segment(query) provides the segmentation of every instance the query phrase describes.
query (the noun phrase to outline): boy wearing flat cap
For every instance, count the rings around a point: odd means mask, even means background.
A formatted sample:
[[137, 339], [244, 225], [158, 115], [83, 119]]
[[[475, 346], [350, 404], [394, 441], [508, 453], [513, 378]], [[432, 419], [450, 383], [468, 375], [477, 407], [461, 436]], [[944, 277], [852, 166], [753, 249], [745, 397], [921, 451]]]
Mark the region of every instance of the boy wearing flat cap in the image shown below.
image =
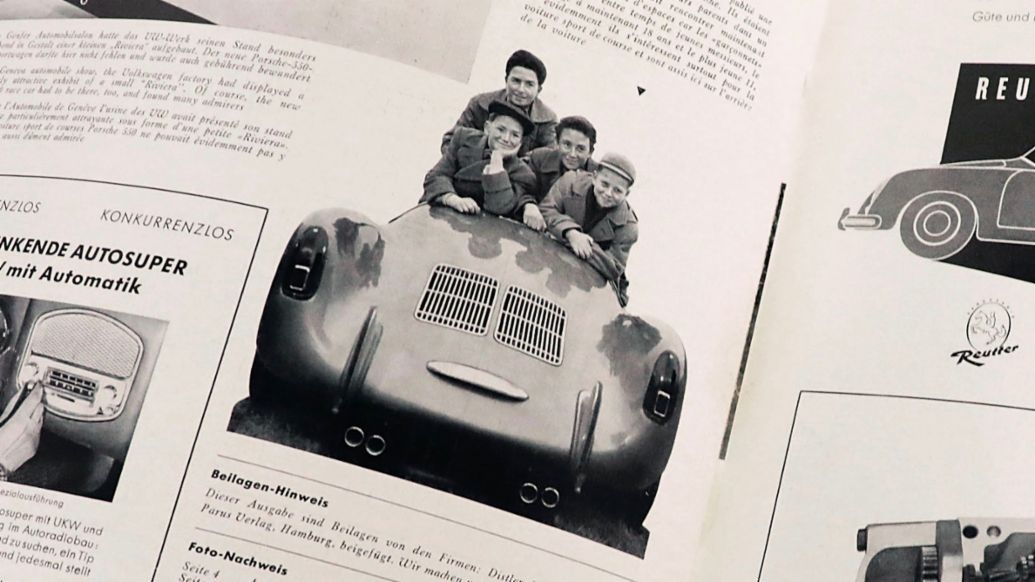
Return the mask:
[[596, 171], [597, 163], [591, 158], [597, 138], [596, 129], [587, 118], [579, 116], [568, 116], [561, 119], [556, 128], [557, 143], [553, 146], [537, 148], [523, 158], [536, 175], [536, 187], [533, 193], [534, 203], [530, 201], [519, 211], [521, 220], [530, 228], [540, 231], [546, 229], [546, 224], [538, 208], [538, 204], [544, 199], [556, 181], [567, 172], [582, 170], [590, 172]]
[[562, 241], [566, 241], [579, 258], [590, 261], [600, 272], [618, 285], [620, 297], [624, 297], [626, 284], [624, 273], [631, 248], [638, 238], [638, 219], [626, 200], [636, 177], [635, 168], [629, 159], [620, 154], [610, 153], [602, 157], [595, 172], [569, 172], [560, 177], [541, 204], [540, 209], [551, 234]]
[[447, 206], [461, 213], [474, 214], [483, 208], [488, 212], [499, 215], [511, 215], [523, 201], [528, 200], [535, 185], [535, 176], [529, 167], [516, 156], [524, 134], [534, 128], [533, 122], [521, 110], [506, 102], [496, 101], [489, 104], [487, 118], [482, 131], [465, 127], [455, 129], [440, 160], [425, 176], [422, 202]]
[[557, 123], [557, 115], [538, 98], [546, 77], [546, 68], [543, 62], [533, 54], [524, 50], [518, 50], [513, 53], [507, 61], [505, 69], [505, 87], [500, 90], [479, 94], [472, 97], [452, 129], [443, 134], [442, 147], [443, 154], [450, 143], [453, 133], [461, 126], [480, 130], [488, 118], [488, 106], [494, 101], [502, 101], [520, 109], [533, 123], [534, 127], [524, 135], [518, 155], [522, 155], [537, 147], [553, 145], [556, 139], [554, 129]]

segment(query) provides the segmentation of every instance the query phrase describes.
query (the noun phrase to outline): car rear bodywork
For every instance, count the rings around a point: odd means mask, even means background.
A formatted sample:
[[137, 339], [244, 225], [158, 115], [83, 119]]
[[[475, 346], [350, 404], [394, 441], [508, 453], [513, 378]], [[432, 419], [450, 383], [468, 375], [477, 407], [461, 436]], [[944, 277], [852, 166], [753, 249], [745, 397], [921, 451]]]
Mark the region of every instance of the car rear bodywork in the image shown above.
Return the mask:
[[686, 377], [685, 356], [680, 339], [666, 326], [625, 312], [605, 278], [554, 240], [512, 221], [488, 215], [464, 215], [438, 207], [420, 206], [382, 227], [355, 212], [326, 210], [309, 216], [293, 235], [274, 279], [259, 330], [251, 390], [253, 397], [300, 403], [340, 417], [343, 454], [352, 461], [455, 492], [491, 490], [520, 507], [557, 510], [568, 496], [592, 492], [625, 499], [628, 516], [639, 519], [645, 515], [669, 457], [678, 423]]
[[[1002, 191], [1005, 184], [1018, 170], [997, 166], [991, 167], [947, 166], [909, 170], [896, 174], [873, 191], [855, 214], [846, 208], [839, 223], [842, 228], [853, 228], [853, 224], [864, 220], [872, 222], [854, 227], [885, 230], [893, 228], [905, 207], [918, 196], [925, 193], [948, 192], [964, 195], [975, 207], [980, 216], [996, 216], [998, 212], [998, 193]], [[978, 221], [985, 231], [980, 231], [978, 235], [993, 236], [994, 221]]]
[[899, 225], [904, 244], [916, 254], [933, 259], [945, 258], [959, 251], [974, 238], [984, 241], [1035, 245], [1035, 166], [1028, 158], [1029, 154], [1017, 158], [963, 162], [907, 171], [896, 174], [875, 189], [855, 212], [848, 208], [843, 209], [837, 227], [842, 230], [887, 230]]

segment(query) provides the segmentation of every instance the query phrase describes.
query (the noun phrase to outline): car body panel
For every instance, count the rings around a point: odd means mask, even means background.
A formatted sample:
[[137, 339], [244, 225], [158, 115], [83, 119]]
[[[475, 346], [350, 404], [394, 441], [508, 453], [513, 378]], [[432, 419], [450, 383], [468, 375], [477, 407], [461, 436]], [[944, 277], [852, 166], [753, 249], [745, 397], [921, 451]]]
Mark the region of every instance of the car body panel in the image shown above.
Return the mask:
[[[420, 206], [381, 227], [355, 212], [324, 210], [308, 217], [295, 235], [315, 226], [328, 231], [327, 253], [319, 289], [312, 298], [301, 301], [287, 296], [281, 289], [290, 266], [281, 262], [259, 329], [256, 360], [273, 375], [291, 385], [291, 396], [351, 418], [377, 418], [494, 443], [540, 467], [567, 472], [565, 480], [594, 479], [630, 490], [645, 490], [658, 481], [670, 454], [678, 421], [686, 376], [684, 351], [678, 336], [664, 324], [626, 313], [606, 279], [556, 241], [513, 221], [489, 215], [463, 215], [442, 207]], [[431, 273], [439, 265], [451, 265], [497, 280], [498, 293], [485, 333], [472, 333], [420, 320], [414, 315]], [[564, 310], [566, 316], [563, 355], [559, 364], [544, 361], [502, 343], [494, 335], [504, 293], [512, 286], [529, 291]], [[678, 395], [666, 423], [659, 423], [644, 414], [644, 397], [657, 358], [671, 352], [678, 358]], [[429, 370], [429, 363], [441, 363], [494, 377], [528, 396], [524, 399], [507, 397]], [[347, 388], [351, 361], [372, 313], [378, 327], [375, 351], [359, 386]], [[588, 463], [579, 461], [579, 402], [601, 386]]]
[[971, 205], [977, 218], [976, 238], [987, 241], [1035, 244], [1035, 166], [1024, 156], [1017, 158], [963, 162], [905, 171], [894, 175], [874, 192], [854, 215], [847, 208], [838, 224], [841, 229], [849, 228], [887, 230], [896, 226], [902, 213], [912, 201], [925, 194], [936, 193], [948, 193], [961, 196]]

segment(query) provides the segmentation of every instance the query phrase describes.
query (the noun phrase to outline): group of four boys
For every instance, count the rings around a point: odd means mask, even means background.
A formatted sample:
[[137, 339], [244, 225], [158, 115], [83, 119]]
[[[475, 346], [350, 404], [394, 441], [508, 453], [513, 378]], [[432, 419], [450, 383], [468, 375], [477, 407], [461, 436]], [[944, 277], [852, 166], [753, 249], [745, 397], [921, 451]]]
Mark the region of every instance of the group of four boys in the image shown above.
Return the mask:
[[473, 96], [453, 128], [444, 134], [441, 147], [442, 157], [426, 174], [421, 202], [445, 206], [462, 213], [486, 212], [513, 218], [538, 231], [548, 230], [555, 238], [567, 242], [578, 257], [586, 259], [617, 285], [620, 298], [625, 302], [627, 283], [624, 274], [630, 250], [638, 236], [638, 220], [626, 199], [637, 175], [631, 160], [617, 153], [604, 154], [597, 162], [592, 158], [597, 136], [595, 127], [581, 115], [560, 119], [538, 98], [547, 74], [542, 60], [526, 50], [514, 51], [505, 65], [505, 88]]
[[[441, 160], [426, 174], [422, 202], [446, 206], [463, 213], [487, 212], [523, 221], [529, 227], [539, 231], [548, 230], [557, 238], [567, 242], [578, 257], [588, 260], [617, 285], [620, 299], [625, 303], [625, 269], [630, 249], [637, 239], [638, 220], [625, 200], [636, 177], [635, 167], [625, 156], [608, 153], [595, 162], [592, 158], [597, 133], [590, 121], [576, 115], [558, 120], [553, 112], [537, 98], [547, 75], [542, 61], [527, 51], [519, 50], [506, 62], [506, 88], [473, 97], [454, 128], [443, 136]], [[0, 408], [0, 482], [33, 456], [38, 445], [44, 410], [43, 390], [34, 385]]]

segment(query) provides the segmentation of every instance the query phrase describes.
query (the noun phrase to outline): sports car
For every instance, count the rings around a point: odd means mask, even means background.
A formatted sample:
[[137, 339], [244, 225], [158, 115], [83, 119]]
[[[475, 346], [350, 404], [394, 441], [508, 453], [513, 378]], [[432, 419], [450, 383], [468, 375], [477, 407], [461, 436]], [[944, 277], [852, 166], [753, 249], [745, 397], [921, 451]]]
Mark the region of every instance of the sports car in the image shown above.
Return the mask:
[[311, 214], [293, 233], [274, 277], [259, 328], [249, 391], [253, 401], [294, 405], [333, 416], [342, 459], [545, 521], [575, 505], [601, 513], [614, 512], [638, 526], [649, 511], [673, 446], [686, 384], [686, 358], [680, 338], [664, 324], [626, 312], [606, 278], [556, 240], [511, 220], [486, 214], [464, 215], [442, 207], [420, 205], [382, 226], [356, 212], [329, 209]]
[[865, 200], [856, 214], [849, 208], [844, 209], [838, 222], [838, 229], [881, 230], [892, 229], [898, 221], [901, 238], [906, 247], [918, 256], [936, 260], [950, 257], [960, 251], [974, 238], [985, 241], [1035, 245], [1035, 149], [1015, 158], [960, 162], [898, 173], [876, 188]]
[[874, 524], [857, 533], [857, 550], [867, 552], [858, 573], [857, 582], [1021, 582], [1035, 580], [1035, 519], [965, 519], [904, 523]]

